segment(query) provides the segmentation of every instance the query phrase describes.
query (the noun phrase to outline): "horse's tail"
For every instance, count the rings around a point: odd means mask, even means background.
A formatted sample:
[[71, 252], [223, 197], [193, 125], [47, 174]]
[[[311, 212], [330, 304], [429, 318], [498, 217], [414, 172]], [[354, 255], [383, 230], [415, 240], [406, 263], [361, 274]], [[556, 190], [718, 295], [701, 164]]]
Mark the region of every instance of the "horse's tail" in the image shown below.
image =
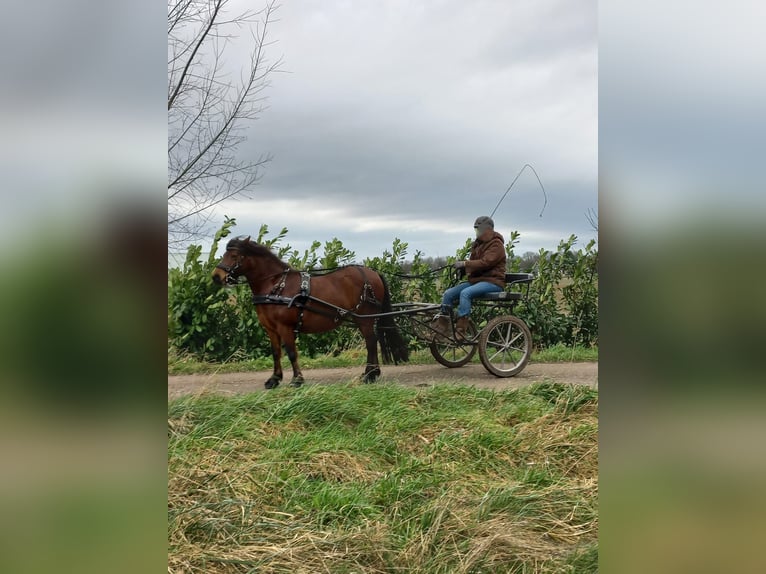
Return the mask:
[[[379, 317], [377, 332], [382, 354], [383, 362], [386, 364], [405, 362], [409, 360], [409, 350], [406, 342], [399, 331], [392, 316]], [[384, 290], [384, 296], [382, 304], [382, 313], [390, 313], [392, 310], [390, 293], [388, 285], [382, 274], [378, 273], [383, 284]]]

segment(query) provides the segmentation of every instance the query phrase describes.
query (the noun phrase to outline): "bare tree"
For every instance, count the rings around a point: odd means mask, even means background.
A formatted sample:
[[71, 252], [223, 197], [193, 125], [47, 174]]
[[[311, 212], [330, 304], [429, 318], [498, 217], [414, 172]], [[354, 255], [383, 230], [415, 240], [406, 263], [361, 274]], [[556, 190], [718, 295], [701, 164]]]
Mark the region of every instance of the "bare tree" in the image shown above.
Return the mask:
[[[264, 110], [266, 89], [274, 72], [279, 70], [281, 58], [270, 63], [266, 57], [267, 31], [277, 7], [271, 0], [259, 11], [250, 10], [234, 15], [229, 14], [230, 0], [168, 0], [168, 244], [177, 244], [201, 236], [211, 214], [211, 208], [225, 200], [244, 193], [256, 185], [260, 178], [262, 167], [272, 159], [269, 155], [261, 155], [252, 161], [242, 160], [237, 153], [238, 146], [244, 141], [247, 128]], [[239, 78], [232, 78], [237, 73], [228, 69], [223, 58], [225, 49], [232, 46], [246, 34], [252, 43], [248, 63], [239, 70]]]
[[521, 272], [532, 272], [532, 271], [538, 263], [540, 256], [538, 252], [526, 251], [520, 258], [519, 264], [519, 268]]

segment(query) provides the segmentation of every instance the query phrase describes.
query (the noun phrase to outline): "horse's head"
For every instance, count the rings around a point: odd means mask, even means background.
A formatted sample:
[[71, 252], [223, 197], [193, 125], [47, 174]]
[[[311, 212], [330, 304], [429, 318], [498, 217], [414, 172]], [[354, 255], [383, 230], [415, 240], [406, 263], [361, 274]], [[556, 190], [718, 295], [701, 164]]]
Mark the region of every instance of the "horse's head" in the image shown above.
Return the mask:
[[227, 246], [226, 251], [214, 270], [212, 278], [215, 283], [221, 284], [232, 285], [236, 283], [239, 276], [244, 275], [248, 270], [248, 263], [243, 248], [249, 244], [250, 236], [243, 238], [237, 238], [230, 240]]

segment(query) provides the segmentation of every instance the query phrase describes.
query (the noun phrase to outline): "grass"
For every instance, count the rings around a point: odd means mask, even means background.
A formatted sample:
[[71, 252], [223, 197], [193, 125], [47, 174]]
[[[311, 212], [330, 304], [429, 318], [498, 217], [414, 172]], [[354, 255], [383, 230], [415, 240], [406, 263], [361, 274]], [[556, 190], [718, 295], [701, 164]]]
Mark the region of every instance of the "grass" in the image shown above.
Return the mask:
[[587, 387], [542, 383], [509, 392], [448, 385], [416, 389], [393, 384], [367, 385], [348, 383], [228, 397], [208, 395], [181, 398], [168, 404], [168, 482], [169, 573], [215, 573], [391, 573], [585, 573], [597, 571], [597, 391]]
[[[226, 373], [272, 370], [272, 361], [271, 357], [246, 360], [236, 360], [223, 363], [215, 363], [202, 361], [190, 356], [185, 356], [171, 349], [168, 354], [168, 375]], [[560, 344], [548, 348], [533, 351], [531, 361], [542, 362], [571, 362], [598, 361], [598, 347], [569, 347]], [[355, 367], [363, 364], [366, 360], [366, 351], [361, 348], [344, 351], [336, 355], [321, 355], [313, 358], [301, 355], [300, 359], [301, 367], [305, 369], [320, 368]], [[410, 360], [411, 364], [431, 364], [436, 363], [428, 349], [412, 351]], [[289, 368], [289, 361], [283, 356], [283, 368]], [[479, 363], [478, 352], [472, 361]]]
[[562, 344], [558, 344], [547, 348], [534, 351], [530, 360], [540, 362], [571, 362], [598, 361], [598, 347], [586, 347], [580, 346], [570, 347]]

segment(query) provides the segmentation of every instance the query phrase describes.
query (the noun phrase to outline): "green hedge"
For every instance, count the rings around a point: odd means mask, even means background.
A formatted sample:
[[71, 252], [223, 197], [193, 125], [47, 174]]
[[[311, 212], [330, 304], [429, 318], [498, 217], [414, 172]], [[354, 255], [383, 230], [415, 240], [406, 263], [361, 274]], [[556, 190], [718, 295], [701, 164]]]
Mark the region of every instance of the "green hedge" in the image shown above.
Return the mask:
[[[202, 246], [189, 246], [183, 267], [170, 269], [168, 273], [168, 327], [169, 345], [203, 360], [221, 361], [271, 356], [268, 338], [258, 322], [247, 284], [225, 289], [213, 284], [211, 277], [218, 260], [216, 253], [220, 240], [228, 236], [237, 222], [227, 218], [211, 244], [208, 259], [201, 260]], [[537, 347], [546, 347], [561, 343], [569, 345], [596, 345], [598, 340], [598, 288], [596, 243], [592, 240], [583, 250], [575, 250], [576, 236], [561, 241], [556, 251], [539, 250], [533, 270], [537, 277], [530, 286], [528, 299], [516, 308], [516, 313], [529, 324]], [[449, 269], [415, 279], [402, 279], [399, 274], [422, 275], [432, 268], [420, 251], [416, 251], [411, 260], [407, 259], [409, 245], [397, 238], [381, 256], [365, 259], [362, 263], [380, 272], [387, 278], [393, 302], [414, 301], [438, 302], [450, 279]], [[268, 226], [263, 225], [254, 240], [268, 246], [282, 259], [297, 269], [333, 268], [355, 262], [355, 254], [335, 238], [323, 244], [315, 240], [302, 254], [285, 242], [287, 228], [270, 238]], [[342, 328], [328, 333], [300, 337], [298, 345], [301, 353], [311, 356], [336, 353], [362, 344], [356, 329]], [[506, 245], [509, 271], [530, 271], [521, 267], [524, 260], [513, 253], [520, 234], [513, 231]], [[470, 237], [445, 263], [467, 258], [471, 241]]]

